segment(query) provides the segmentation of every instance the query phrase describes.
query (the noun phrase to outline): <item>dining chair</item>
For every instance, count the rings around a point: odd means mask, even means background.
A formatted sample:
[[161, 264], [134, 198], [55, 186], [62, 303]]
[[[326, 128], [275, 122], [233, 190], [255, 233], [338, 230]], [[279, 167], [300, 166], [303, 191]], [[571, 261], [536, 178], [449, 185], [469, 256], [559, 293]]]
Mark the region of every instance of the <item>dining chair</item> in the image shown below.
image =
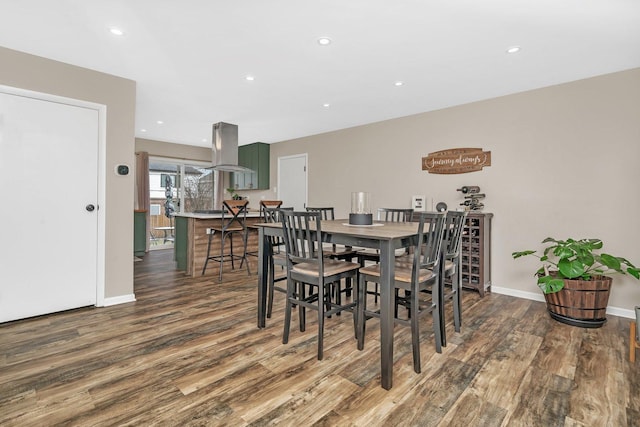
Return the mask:
[[260, 207], [261, 212], [266, 208], [271, 208], [271, 209], [275, 208], [279, 208], [283, 204], [283, 200], [261, 200], [259, 205]]
[[[407, 209], [402, 208], [378, 208], [377, 213], [377, 221], [394, 222], [412, 222], [414, 210], [410, 208]], [[363, 268], [366, 262], [372, 262], [379, 263], [380, 255], [378, 250], [374, 249], [362, 249], [357, 251], [358, 261]], [[374, 302], [377, 303], [379, 296], [379, 285], [376, 281], [374, 290], [370, 292], [367, 288], [367, 293], [374, 295]], [[406, 253], [406, 251], [398, 251], [401, 252]]]
[[[333, 244], [324, 244], [323, 249], [324, 256], [335, 259], [347, 261], [352, 261], [357, 258], [357, 251], [350, 246], [346, 246]], [[319, 212], [321, 220], [335, 220], [335, 213], [333, 207], [308, 207], [305, 209], [309, 212]], [[336, 283], [334, 293], [337, 303], [340, 304], [343, 292], [347, 297], [351, 296], [352, 290], [352, 286], [351, 279], [347, 279], [343, 290], [340, 283], [341, 282]]]
[[[260, 216], [264, 221], [264, 217], [263, 210], [266, 208], [277, 208], [281, 206], [283, 202], [280, 200], [261, 200], [259, 206], [259, 210]], [[247, 251], [246, 254], [247, 257], [252, 256], [258, 258], [258, 251], [256, 250], [254, 251]], [[257, 226], [253, 224], [249, 224], [251, 225], [247, 225], [249, 231], [253, 231], [257, 234]], [[243, 260], [240, 267], [242, 267]]]
[[441, 276], [440, 280], [442, 284], [440, 288], [443, 292], [440, 299], [441, 305], [441, 322], [442, 328], [441, 332], [443, 345], [446, 346], [446, 331], [445, 306], [447, 301], [451, 299], [453, 308], [454, 328], [456, 332], [460, 332], [462, 319], [461, 298], [462, 284], [460, 268], [460, 250], [461, 242], [467, 216], [467, 211], [447, 211], [444, 225], [442, 251], [442, 257], [440, 265]]
[[[286, 252], [287, 266], [287, 292], [283, 338], [283, 344], [288, 343], [292, 308], [297, 305], [299, 311], [300, 327], [304, 331], [305, 308], [317, 310], [318, 314], [318, 345], [317, 358], [322, 361], [323, 356], [323, 345], [324, 323], [325, 318], [343, 311], [350, 311], [354, 317], [354, 331], [356, 324], [356, 313], [357, 300], [343, 305], [336, 303], [331, 296], [332, 284], [346, 278], [356, 278], [360, 264], [324, 257], [321, 228], [321, 212], [281, 211], [281, 215]], [[305, 285], [309, 285], [309, 293], [306, 292]]]
[[[439, 267], [445, 217], [445, 213], [437, 212], [420, 212], [418, 216], [416, 243], [413, 247], [412, 263], [396, 262], [394, 275], [392, 284], [395, 296], [395, 304], [406, 307], [406, 316], [401, 316], [397, 308], [394, 317], [395, 323], [405, 326], [409, 326], [411, 330], [414, 372], [421, 373], [419, 339], [419, 322], [422, 315], [431, 313], [436, 352], [442, 353], [440, 306], [438, 287], [441, 285]], [[359, 350], [364, 349], [365, 324], [368, 318], [380, 317], [379, 311], [367, 310], [366, 303], [366, 282], [380, 282], [381, 273], [379, 264], [360, 268], [358, 291], [357, 337]], [[400, 288], [406, 292], [404, 296], [399, 295]]]
[[[324, 255], [335, 259], [346, 260], [351, 260], [356, 258], [356, 252], [349, 246], [345, 246], [333, 244], [324, 244]], [[335, 220], [335, 213], [333, 207], [307, 207], [306, 212], [318, 212], [321, 220]]]
[[[287, 280], [286, 269], [286, 256], [284, 250], [284, 242], [283, 238], [276, 236], [268, 236], [269, 258], [269, 269], [267, 297], [267, 308], [266, 317], [271, 318], [275, 290], [286, 294], [286, 287], [282, 287], [276, 286], [276, 282]], [[277, 207], [263, 207], [262, 212], [262, 218], [265, 223], [281, 223], [281, 212], [285, 210], [288, 211], [293, 211], [293, 207], [287, 207], [283, 208]]]
[[[202, 271], [202, 275], [204, 275], [209, 261], [212, 260], [219, 263], [219, 280], [222, 281], [223, 268], [224, 262], [229, 261], [231, 262], [232, 269], [235, 269], [234, 260], [239, 259], [241, 260], [240, 268], [245, 262], [248, 275], [250, 271], [248, 263], [246, 259], [246, 254], [248, 231], [246, 223], [246, 217], [248, 200], [223, 200], [223, 209], [219, 225], [214, 225], [208, 229], [209, 234], [206, 259]], [[233, 248], [233, 235], [239, 235], [243, 243], [243, 249], [242, 254], [235, 254]], [[218, 255], [211, 255], [211, 248], [213, 239], [216, 234], [220, 234], [220, 251]], [[230, 249], [229, 253], [225, 253], [225, 245], [228, 239]]]

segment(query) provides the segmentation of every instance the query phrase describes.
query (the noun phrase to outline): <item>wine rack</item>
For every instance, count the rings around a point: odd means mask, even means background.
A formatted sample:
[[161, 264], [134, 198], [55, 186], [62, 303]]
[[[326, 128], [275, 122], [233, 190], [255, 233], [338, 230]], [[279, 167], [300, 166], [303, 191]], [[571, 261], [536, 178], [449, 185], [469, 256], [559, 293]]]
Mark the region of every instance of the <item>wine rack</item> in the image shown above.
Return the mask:
[[482, 298], [486, 292], [490, 292], [491, 280], [491, 254], [490, 250], [491, 236], [491, 219], [494, 214], [488, 213], [472, 213], [470, 212], [467, 217], [462, 237], [461, 248], [461, 266], [462, 284], [463, 288], [470, 288], [478, 291]]

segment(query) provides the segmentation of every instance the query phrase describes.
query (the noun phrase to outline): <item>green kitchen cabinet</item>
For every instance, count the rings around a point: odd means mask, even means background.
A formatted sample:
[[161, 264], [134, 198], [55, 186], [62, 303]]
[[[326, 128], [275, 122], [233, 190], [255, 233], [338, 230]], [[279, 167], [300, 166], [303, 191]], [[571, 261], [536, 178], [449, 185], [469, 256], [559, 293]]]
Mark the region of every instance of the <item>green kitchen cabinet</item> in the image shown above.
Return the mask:
[[188, 233], [189, 219], [181, 216], [175, 216], [175, 230], [174, 253], [174, 258], [176, 262], [176, 268], [183, 271], [187, 269], [188, 255]]
[[270, 167], [270, 148], [269, 144], [259, 142], [251, 144], [245, 145], [238, 147], [238, 164], [253, 170], [253, 172], [239, 173], [234, 173], [232, 180], [234, 188], [241, 190], [250, 190], [254, 189], [261, 190], [269, 189]]
[[143, 210], [135, 210], [134, 213], [134, 255], [140, 257], [145, 255], [146, 249], [146, 216], [147, 212]]

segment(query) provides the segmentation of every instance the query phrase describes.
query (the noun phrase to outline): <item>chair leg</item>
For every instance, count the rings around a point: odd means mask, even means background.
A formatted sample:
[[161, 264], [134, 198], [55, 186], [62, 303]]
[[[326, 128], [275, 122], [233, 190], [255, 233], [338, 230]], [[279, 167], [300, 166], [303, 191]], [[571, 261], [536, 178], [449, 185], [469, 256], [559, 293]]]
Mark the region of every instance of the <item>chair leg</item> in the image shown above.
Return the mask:
[[327, 297], [327, 291], [330, 299], [330, 289], [331, 285], [327, 285], [320, 283], [318, 287], [318, 350], [317, 359], [322, 361], [323, 357], [323, 333], [324, 329], [325, 309], [325, 300]]
[[242, 267], [242, 265], [243, 261], [246, 265], [246, 267], [248, 275], [251, 275], [249, 264], [247, 258], [247, 251], [248, 235], [248, 231], [247, 229], [243, 235], [243, 255], [240, 267]]
[[[341, 296], [342, 292], [342, 288], [341, 283], [342, 282], [338, 281], [331, 286], [333, 288], [333, 292], [335, 296], [335, 303], [339, 305], [342, 305], [342, 298]], [[331, 309], [329, 302], [331, 301], [330, 298], [327, 302], [327, 310]], [[337, 312], [336, 315], [339, 316], [341, 315], [341, 312]]]
[[[444, 304], [442, 304], [440, 308], [440, 310], [438, 314], [439, 321], [439, 325], [440, 341], [442, 346], [445, 347], [447, 346], [446, 325], [445, 326], [446, 320], [446, 319], [444, 311]], [[443, 297], [440, 301], [444, 301]], [[442, 297], [443, 295], [444, 294], [439, 295]]]
[[364, 314], [366, 307], [366, 283], [364, 275], [359, 275], [358, 282], [357, 320], [357, 330], [356, 328], [357, 346], [358, 350], [363, 350], [364, 344], [365, 325], [366, 323], [365, 314]]
[[[440, 303], [438, 305], [438, 313], [440, 337], [440, 341], [442, 346], [447, 346], [446, 332], [446, 328], [445, 307], [445, 300], [444, 273], [443, 264], [445, 263], [441, 263], [439, 268], [441, 269], [439, 275], [437, 290], [435, 287], [435, 283], [432, 292], [438, 292], [437, 299]], [[454, 291], [454, 287], [452, 283], [452, 294]], [[453, 294], [452, 296], [452, 302], [453, 300]]]
[[207, 266], [210, 256], [211, 243], [214, 232], [212, 231], [210, 231], [208, 240], [207, 249], [207, 253], [205, 263], [203, 267], [202, 274], [204, 276]]
[[272, 311], [273, 307], [274, 292], [275, 284], [275, 266], [272, 259], [269, 264], [268, 283], [268, 293], [267, 310], [266, 317], [271, 318]]
[[421, 372], [420, 350], [419, 337], [419, 312], [418, 314], [419, 305], [418, 296], [419, 292], [413, 292], [411, 296], [410, 310], [411, 314], [410, 322], [412, 339], [413, 360], [414, 370], [417, 374]]
[[223, 270], [224, 262], [224, 246], [225, 240], [227, 236], [225, 233], [221, 233], [220, 252], [219, 273], [219, 280], [221, 283], [222, 279]]
[[457, 267], [454, 279], [456, 280], [452, 279], [452, 286], [456, 286], [453, 297], [454, 324], [455, 331], [459, 333], [461, 330], [461, 321], [462, 323], [461, 314], [461, 276]]
[[[304, 332], [306, 329], [306, 313], [305, 308], [302, 304], [298, 304], [299, 314], [299, 328], [300, 332]], [[306, 297], [305, 284], [301, 282], [297, 283], [299, 299], [303, 301]]]
[[435, 341], [435, 348], [438, 353], [442, 353], [442, 349], [443, 341], [441, 331], [442, 319], [440, 313], [440, 307], [441, 303], [440, 299], [441, 291], [437, 290], [442, 287], [442, 283], [438, 280], [432, 285], [438, 288], [436, 289], [432, 290], [432, 301], [433, 307], [432, 309], [433, 325]]
[[354, 337], [357, 341], [358, 337], [358, 307], [359, 299], [358, 301], [359, 293], [358, 279], [357, 276], [352, 280], [352, 294], [353, 298], [356, 298], [355, 303], [355, 307], [353, 307], [352, 312], [353, 317]]
[[283, 335], [283, 344], [287, 344], [289, 336], [290, 328], [291, 314], [292, 304], [292, 300], [294, 293], [293, 287], [295, 282], [287, 278], [287, 288], [285, 310], [284, 328]]
[[235, 233], [231, 233], [228, 235], [230, 242], [230, 257], [232, 270], [235, 270], [234, 259], [233, 240], [233, 234]]

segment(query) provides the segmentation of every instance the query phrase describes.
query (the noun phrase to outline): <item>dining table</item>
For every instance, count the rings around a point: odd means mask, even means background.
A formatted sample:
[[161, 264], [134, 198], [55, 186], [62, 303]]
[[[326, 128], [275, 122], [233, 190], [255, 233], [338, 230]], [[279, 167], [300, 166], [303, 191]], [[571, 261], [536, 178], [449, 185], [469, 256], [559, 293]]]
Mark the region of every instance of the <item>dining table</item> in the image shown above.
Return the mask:
[[[418, 228], [416, 223], [381, 222], [376, 220], [372, 225], [350, 225], [346, 219], [322, 220], [320, 225], [323, 242], [363, 248], [369, 248], [378, 250], [380, 255], [380, 267], [381, 271], [380, 282], [380, 352], [381, 386], [387, 390], [391, 389], [393, 381], [394, 302], [394, 292], [392, 280], [394, 274], [396, 249], [405, 248], [415, 244], [417, 239]], [[259, 328], [264, 328], [266, 324], [266, 312], [269, 260], [271, 253], [270, 236], [283, 237], [282, 223], [262, 223], [257, 225], [259, 230], [258, 253], [258, 303], [257, 324]]]

